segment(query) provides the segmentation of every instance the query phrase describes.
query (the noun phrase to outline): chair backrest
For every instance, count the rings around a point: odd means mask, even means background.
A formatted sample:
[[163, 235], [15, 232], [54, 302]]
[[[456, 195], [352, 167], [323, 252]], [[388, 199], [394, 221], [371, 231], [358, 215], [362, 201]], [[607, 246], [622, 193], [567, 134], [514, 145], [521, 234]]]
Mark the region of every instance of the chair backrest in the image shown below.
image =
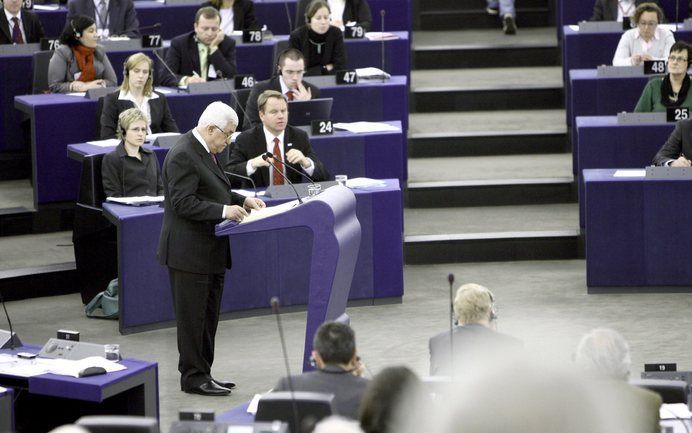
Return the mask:
[[333, 406], [334, 394], [329, 394], [295, 391], [297, 392], [272, 392], [265, 395], [259, 400], [255, 421], [272, 421], [277, 420], [285, 422], [289, 424], [289, 428], [292, 433], [307, 433], [311, 432], [315, 424], [322, 419], [331, 415], [335, 412]]
[[169, 77], [170, 73], [162, 63], [162, 61], [158, 58], [165, 59], [168, 48], [161, 48], [153, 50], [158, 54], [158, 56], [151, 54], [154, 62], [154, 68], [155, 72], [154, 77], [154, 85], [159, 85], [164, 77]]
[[306, 16], [305, 17], [307, 7], [312, 0], [298, 0], [296, 4], [296, 11], [295, 20], [293, 24], [293, 28], [295, 29], [307, 23]]
[[157, 418], [130, 416], [85, 416], [77, 419], [76, 425], [86, 428], [91, 433], [160, 433]]
[[82, 171], [80, 181], [79, 198], [78, 203], [96, 208], [101, 208], [102, 204], [106, 199], [102, 181], [102, 173], [101, 168], [103, 159], [103, 155], [93, 155], [84, 158], [82, 166]]
[[236, 104], [232, 107], [238, 115], [239, 120], [239, 124], [237, 128], [238, 131], [243, 131], [249, 129], [249, 125], [245, 126], [245, 109], [252, 89], [248, 88], [249, 89], [239, 89], [235, 91]]
[[35, 94], [47, 93], [49, 89], [48, 76], [48, 69], [51, 58], [53, 54], [53, 51], [38, 51], [33, 54], [33, 70], [32, 93]]
[[664, 403], [688, 403], [689, 387], [686, 381], [654, 379], [633, 379], [628, 382], [632, 385], [650, 390], [660, 395]]
[[274, 61], [271, 66], [270, 75], [272, 77], [277, 74], [278, 57], [282, 52], [290, 47], [289, 40], [278, 40], [274, 47], [273, 54]]

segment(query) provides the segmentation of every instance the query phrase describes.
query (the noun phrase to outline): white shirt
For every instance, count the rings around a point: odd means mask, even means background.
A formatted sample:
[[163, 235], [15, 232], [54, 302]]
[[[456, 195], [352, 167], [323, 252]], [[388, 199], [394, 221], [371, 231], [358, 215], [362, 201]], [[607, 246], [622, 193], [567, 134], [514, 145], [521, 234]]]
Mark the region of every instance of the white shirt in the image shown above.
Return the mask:
[[108, 10], [109, 6], [109, 0], [105, 0], [105, 11], [104, 16], [105, 22], [101, 22], [100, 9], [99, 3], [100, 5], [101, 0], [93, 0], [94, 5], [95, 19], [97, 30], [97, 34], [101, 37], [106, 38], [109, 36], [109, 32], [108, 28], [109, 20]]
[[613, 66], [631, 66], [632, 62], [631, 58], [636, 54], [648, 54], [652, 56], [654, 60], [667, 60], [672, 46], [675, 42], [673, 34], [671, 31], [658, 26], [651, 41], [647, 43], [640, 37], [639, 28], [634, 28], [627, 31], [622, 35], [613, 58]]
[[224, 33], [228, 36], [232, 36], [234, 29], [234, 15], [233, 8], [224, 8], [219, 10], [221, 17], [221, 28]]
[[281, 89], [281, 93], [287, 97], [287, 93], [290, 91], [295, 90], [290, 88], [289, 88], [284, 81], [282, 76], [279, 76]]
[[157, 99], [159, 98], [158, 94], [152, 92], [152, 96], [143, 96], [142, 104], [140, 105], [136, 100], [133, 95], [129, 92], [125, 92], [122, 90], [120, 90], [118, 100], [127, 100], [132, 102], [134, 106], [144, 113], [147, 119], [147, 135], [151, 135], [151, 114], [149, 101], [153, 99]]
[[[274, 153], [274, 139], [277, 138], [279, 139], [278, 147], [282, 157], [282, 161], [285, 161], [284, 140], [285, 131], [283, 131], [277, 136], [275, 136], [263, 126], [267, 152]], [[315, 168], [313, 161], [309, 158], [307, 158], [311, 165], [307, 168], [303, 168], [303, 170], [308, 176], [312, 176]], [[250, 176], [256, 172], [256, 169], [252, 167], [251, 161], [247, 161], [246, 167], [247, 175]], [[273, 167], [269, 166], [270, 173], [269, 177], [270, 181], [270, 185], [273, 181]], [[282, 168], [284, 175], [286, 170], [281, 163], [275, 163], [276, 166]], [[293, 144], [289, 143], [285, 146], [290, 148]]]
[[27, 43], [26, 35], [24, 31], [23, 26], [21, 15], [21, 9], [16, 16], [11, 14], [7, 9], [3, 8], [5, 14], [8, 22], [9, 26], [10, 35], [12, 35], [14, 24], [13, 18], [18, 18], [18, 23], [19, 27], [24, 43]]
[[345, 0], [327, 0], [330, 7], [331, 13], [331, 17], [332, 21], [343, 21], [343, 15], [345, 8]]
[[[630, 17], [633, 15], [635, 7], [634, 0], [618, 0], [618, 10], [617, 21], [622, 22], [624, 16]], [[624, 10], [624, 15], [623, 13]]]

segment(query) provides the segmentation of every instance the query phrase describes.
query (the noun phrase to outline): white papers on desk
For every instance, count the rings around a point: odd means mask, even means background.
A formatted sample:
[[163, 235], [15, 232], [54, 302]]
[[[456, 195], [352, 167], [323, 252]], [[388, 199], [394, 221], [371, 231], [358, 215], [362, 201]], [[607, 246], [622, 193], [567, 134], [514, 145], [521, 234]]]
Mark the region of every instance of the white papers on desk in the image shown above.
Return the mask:
[[614, 173], [613, 177], [645, 177], [646, 175], [646, 170], [644, 169], [633, 169], [629, 170], [618, 170]]
[[156, 139], [160, 137], [173, 136], [177, 136], [181, 135], [180, 133], [176, 132], [164, 132], [160, 133], [154, 133], [146, 136], [146, 141], [150, 141], [152, 142], [156, 140]]
[[118, 139], [104, 139], [106, 140], [102, 140], [88, 141], [87, 144], [89, 144], [94, 145], [100, 147], [113, 147], [117, 146], [120, 142], [120, 140]]
[[393, 40], [399, 39], [399, 37], [395, 34], [387, 32], [366, 32], [365, 34], [365, 38], [372, 41]]
[[112, 202], [125, 205], [135, 206], [139, 206], [151, 204], [159, 203], [164, 201], [164, 196], [140, 196], [136, 197], [109, 197], [106, 199], [108, 202]]
[[399, 127], [393, 126], [389, 124], [380, 122], [368, 122], [363, 121], [359, 122], [355, 122], [347, 123], [340, 122], [333, 125], [335, 128], [348, 131], [354, 133], [383, 132], [400, 132], [401, 130]]
[[364, 68], [359, 68], [355, 70], [359, 80], [375, 80], [390, 79], [391, 75], [382, 70], [378, 68], [372, 67], [368, 67]]
[[688, 419], [692, 418], [692, 412], [689, 411], [687, 404], [683, 403], [677, 403], [673, 404], [662, 404], [660, 408], [660, 419]]
[[[263, 219], [271, 216], [280, 214], [289, 210], [298, 205], [298, 200], [294, 200], [276, 206], [268, 207], [258, 210], [252, 209], [249, 216], [244, 218], [240, 224], [246, 223]], [[305, 198], [302, 200], [306, 201], [309, 199]]]
[[33, 362], [36, 360], [21, 359], [9, 354], [0, 354], [0, 374], [10, 375], [20, 377], [30, 377], [43, 374], [48, 373], [48, 369], [43, 365]]
[[386, 187], [386, 182], [380, 180], [363, 177], [347, 179], [346, 186], [349, 188], [363, 188], [361, 189], [370, 188], [379, 188]]
[[[255, 195], [255, 191], [248, 190], [242, 189], [233, 189], [233, 192], [235, 192], [246, 197], [254, 197]], [[258, 193], [257, 191], [257, 196], [264, 196], [266, 193], [266, 191], [259, 191]]]
[[677, 29], [677, 24], [673, 23], [674, 24], [659, 24], [656, 26], [662, 28], [672, 31], [670, 32], [675, 32]]
[[53, 374], [75, 377], [75, 378], [79, 377], [79, 372], [89, 367], [101, 367], [105, 369], [107, 373], [125, 370], [125, 366], [116, 362], [108, 360], [102, 357], [95, 356], [82, 359], [77, 361], [61, 359], [48, 359], [36, 358], [36, 361], [47, 364], [49, 372]]
[[58, 10], [59, 8], [59, 4], [43, 5], [34, 4], [34, 9], [39, 10], [51, 11]]
[[86, 96], [86, 92], [72, 92], [64, 94], [68, 96], [82, 97], [82, 98]]
[[579, 25], [570, 25], [568, 26], [571, 30], [575, 31], [579, 31]]
[[172, 93], [172, 90], [170, 88], [162, 87], [156, 87], [154, 90], [163, 94], [168, 94]]

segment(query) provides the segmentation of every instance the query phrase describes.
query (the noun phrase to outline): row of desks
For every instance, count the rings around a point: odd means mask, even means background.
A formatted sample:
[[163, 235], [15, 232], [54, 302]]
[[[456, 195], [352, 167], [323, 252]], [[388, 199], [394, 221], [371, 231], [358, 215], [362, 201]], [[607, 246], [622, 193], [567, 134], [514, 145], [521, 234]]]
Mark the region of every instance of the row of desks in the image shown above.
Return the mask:
[[[139, 0], [134, 2], [138, 20], [141, 27], [149, 27], [159, 23], [161, 27], [156, 29], [142, 30], [144, 34], [155, 33], [160, 33], [165, 39], [169, 39], [181, 33], [181, 29], [191, 29], [196, 11], [199, 9], [201, 1], [196, 3], [167, 5], [160, 1]], [[256, 18], [259, 25], [264, 25], [275, 34], [289, 34], [289, 32], [305, 22], [295, 23], [296, 5], [296, 0], [254, 0]], [[380, 17], [380, 11], [385, 10], [384, 31], [411, 31], [411, 0], [369, 0], [373, 18], [373, 31], [382, 31], [382, 25]], [[47, 36], [56, 38], [61, 33], [66, 23], [67, 7], [63, 6], [56, 10], [35, 10], [43, 26]], [[289, 16], [291, 22], [289, 26]]]
[[[24, 139], [20, 125], [23, 118], [14, 108], [13, 100], [15, 96], [31, 94], [32, 79], [32, 51], [23, 51], [16, 53], [9, 52], [0, 56], [0, 93], [0, 151], [20, 150], [25, 147]], [[349, 39], [345, 43], [349, 67], [358, 68], [374, 66], [381, 67], [383, 51], [385, 70], [391, 74], [408, 76], [410, 72], [410, 45], [408, 32], [396, 32], [398, 39], [383, 42], [376, 42], [363, 39]], [[258, 44], [238, 44], [236, 54], [239, 74], [254, 74], [257, 80], [269, 79], [274, 71], [274, 49], [277, 41], [284, 40], [288, 37], [284, 35]], [[155, 69], [161, 69], [160, 62], [153, 54], [151, 49], [113, 48], [108, 51], [109, 60], [114, 67], [118, 80], [122, 82], [122, 65], [129, 56], [137, 52], [144, 52], [155, 60]], [[70, 142], [75, 142], [83, 139], [75, 139]]]
[[[30, 118], [32, 135], [32, 164], [35, 207], [52, 202], [74, 201], [77, 197], [79, 181], [79, 169], [66, 158], [65, 150], [68, 144], [90, 141], [96, 136], [96, 101], [68, 95], [28, 95], [16, 97], [15, 106]], [[337, 122], [400, 120], [403, 132], [399, 152], [394, 154], [394, 159], [402, 164], [392, 172], [386, 171], [403, 181], [406, 177], [406, 149], [405, 142], [408, 114], [408, 89], [406, 76], [396, 76], [385, 82], [359, 83], [355, 85], [340, 85], [322, 86], [322, 96], [335, 98], [331, 119]], [[187, 131], [196, 125], [199, 115], [209, 103], [218, 100], [233, 104], [230, 93], [198, 95], [172, 92], [167, 96], [172, 113], [181, 131]], [[364, 168], [360, 173], [373, 173]]]

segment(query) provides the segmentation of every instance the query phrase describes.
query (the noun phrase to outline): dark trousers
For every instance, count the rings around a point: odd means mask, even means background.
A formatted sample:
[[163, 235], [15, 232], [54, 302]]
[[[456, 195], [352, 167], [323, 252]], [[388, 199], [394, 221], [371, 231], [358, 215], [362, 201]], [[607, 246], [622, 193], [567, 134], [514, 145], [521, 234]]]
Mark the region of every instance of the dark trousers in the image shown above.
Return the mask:
[[196, 387], [211, 379], [211, 367], [214, 357], [214, 342], [219, 318], [220, 306], [225, 274], [198, 274], [169, 268], [169, 273], [177, 325], [177, 340], [179, 355], [179, 370], [181, 374], [181, 387], [183, 391]]

